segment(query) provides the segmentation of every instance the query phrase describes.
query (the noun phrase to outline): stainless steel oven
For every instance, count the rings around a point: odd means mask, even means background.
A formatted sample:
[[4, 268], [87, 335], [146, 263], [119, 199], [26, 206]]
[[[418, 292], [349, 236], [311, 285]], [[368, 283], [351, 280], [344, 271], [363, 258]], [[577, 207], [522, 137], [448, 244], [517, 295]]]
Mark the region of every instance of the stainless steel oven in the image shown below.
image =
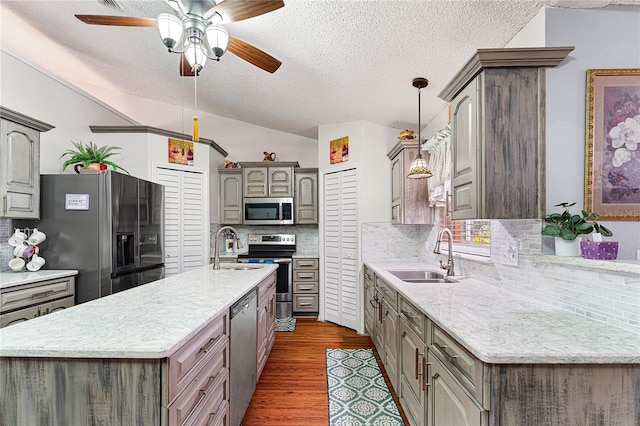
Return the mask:
[[277, 234], [275, 235], [249, 235], [248, 242], [248, 253], [238, 255], [238, 262], [243, 263], [275, 263], [279, 265], [277, 270], [276, 293], [276, 317], [281, 318], [292, 317], [292, 256], [296, 249], [295, 239], [295, 235], [291, 234]]
[[293, 198], [245, 198], [243, 199], [244, 211], [244, 216], [243, 223], [257, 225], [280, 225], [293, 224]]

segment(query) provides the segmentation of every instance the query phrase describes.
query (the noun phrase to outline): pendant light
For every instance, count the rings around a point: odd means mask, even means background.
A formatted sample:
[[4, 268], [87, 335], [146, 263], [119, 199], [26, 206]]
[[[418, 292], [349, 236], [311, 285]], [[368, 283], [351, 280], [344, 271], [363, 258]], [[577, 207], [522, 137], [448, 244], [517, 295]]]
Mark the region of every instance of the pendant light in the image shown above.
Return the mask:
[[421, 151], [421, 135], [420, 137], [421, 129], [421, 102], [420, 93], [422, 88], [427, 87], [428, 83], [428, 79], [419, 77], [420, 78], [414, 78], [412, 83], [414, 87], [418, 88], [418, 139], [417, 137], [418, 153], [411, 165], [408, 173], [407, 178], [412, 179], [421, 179], [430, 178], [432, 175], [426, 162], [422, 156]]

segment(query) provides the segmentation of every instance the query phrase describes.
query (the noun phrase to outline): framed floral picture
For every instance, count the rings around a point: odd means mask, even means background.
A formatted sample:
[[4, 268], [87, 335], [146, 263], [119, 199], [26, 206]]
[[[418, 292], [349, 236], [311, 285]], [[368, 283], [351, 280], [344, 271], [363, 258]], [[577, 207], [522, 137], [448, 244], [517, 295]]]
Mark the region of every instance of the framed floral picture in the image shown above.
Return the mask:
[[586, 139], [585, 162], [585, 210], [598, 213], [606, 220], [640, 220], [640, 69], [588, 69], [587, 74], [586, 97]]

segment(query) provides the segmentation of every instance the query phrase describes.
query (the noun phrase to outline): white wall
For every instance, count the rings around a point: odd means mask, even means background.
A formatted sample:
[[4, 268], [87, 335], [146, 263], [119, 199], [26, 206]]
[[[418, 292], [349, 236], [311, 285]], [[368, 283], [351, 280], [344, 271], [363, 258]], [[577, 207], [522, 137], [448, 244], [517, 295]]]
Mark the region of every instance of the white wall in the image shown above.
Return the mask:
[[[559, 211], [555, 204], [576, 201], [578, 206], [584, 205], [584, 174], [585, 146], [586, 70], [596, 68], [638, 68], [640, 64], [640, 7], [612, 7], [604, 9], [572, 9], [546, 8], [545, 40], [547, 46], [576, 46], [569, 58], [557, 67], [547, 70], [546, 93], [546, 168], [547, 172], [546, 187], [547, 212]], [[620, 242], [619, 259], [634, 259], [640, 246], [640, 221], [604, 221], [605, 226], [612, 230], [614, 235], [612, 239]]]

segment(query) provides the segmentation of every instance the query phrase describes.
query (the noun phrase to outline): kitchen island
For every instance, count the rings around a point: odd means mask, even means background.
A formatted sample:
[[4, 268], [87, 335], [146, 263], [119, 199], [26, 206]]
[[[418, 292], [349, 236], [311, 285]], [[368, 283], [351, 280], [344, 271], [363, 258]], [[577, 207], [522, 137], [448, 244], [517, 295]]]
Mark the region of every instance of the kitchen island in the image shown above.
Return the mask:
[[412, 424], [520, 425], [621, 425], [640, 424], [640, 336], [631, 332], [510, 292], [469, 277], [450, 277], [457, 282], [427, 283], [404, 282], [389, 271], [400, 270], [439, 269], [414, 262], [365, 262], [365, 310], [369, 310], [367, 326], [383, 361], [390, 364], [388, 370], [397, 371], [396, 384], [401, 403]]
[[214, 271], [210, 265], [79, 305], [69, 309], [0, 330], [0, 376], [5, 389], [12, 389], [0, 396], [0, 423], [40, 425], [63, 424], [118, 424], [155, 425], [180, 424], [183, 420], [197, 424], [203, 420], [195, 409], [203, 405], [213, 406], [220, 400], [220, 413], [202, 413], [207, 419], [224, 424], [228, 409], [223, 403], [228, 400], [229, 330], [229, 308], [245, 294], [266, 281], [274, 279], [277, 265], [265, 265], [261, 268], [237, 270], [238, 264], [230, 264]]

